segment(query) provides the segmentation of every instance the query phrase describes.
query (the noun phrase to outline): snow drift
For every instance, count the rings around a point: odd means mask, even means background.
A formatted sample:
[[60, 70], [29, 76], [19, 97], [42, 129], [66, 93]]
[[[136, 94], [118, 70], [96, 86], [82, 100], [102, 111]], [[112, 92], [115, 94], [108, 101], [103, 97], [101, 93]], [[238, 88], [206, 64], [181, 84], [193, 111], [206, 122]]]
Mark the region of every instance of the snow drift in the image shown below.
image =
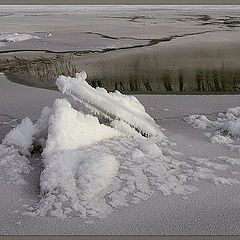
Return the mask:
[[228, 166], [213, 163], [208, 160], [192, 159], [197, 163], [197, 167], [177, 159], [180, 155], [169, 148], [171, 144], [151, 117], [147, 113], [141, 103], [133, 96], [126, 96], [117, 91], [109, 94], [104, 88], [93, 89], [86, 81], [86, 72], [80, 72], [75, 78], [60, 76], [56, 82], [59, 89], [68, 95], [68, 99], [56, 99], [52, 107], [44, 107], [40, 117], [35, 124], [28, 118], [23, 119], [21, 123], [7, 134], [0, 147], [0, 164], [4, 167], [7, 174], [6, 179], [13, 183], [24, 184], [24, 178], [33, 168], [31, 160], [36, 151], [41, 154], [39, 158], [43, 165], [40, 180], [40, 187], [41, 201], [35, 206], [30, 208], [26, 214], [35, 215], [49, 215], [64, 218], [68, 216], [79, 216], [83, 218], [94, 217], [103, 218], [112, 211], [114, 207], [126, 206], [131, 203], [138, 203], [149, 198], [155, 190], [161, 191], [163, 195], [176, 194], [185, 195], [198, 189], [186, 183], [190, 180], [207, 179], [217, 184], [221, 183], [232, 184], [239, 183], [237, 179], [218, 177], [214, 172], [218, 170], [224, 170]]

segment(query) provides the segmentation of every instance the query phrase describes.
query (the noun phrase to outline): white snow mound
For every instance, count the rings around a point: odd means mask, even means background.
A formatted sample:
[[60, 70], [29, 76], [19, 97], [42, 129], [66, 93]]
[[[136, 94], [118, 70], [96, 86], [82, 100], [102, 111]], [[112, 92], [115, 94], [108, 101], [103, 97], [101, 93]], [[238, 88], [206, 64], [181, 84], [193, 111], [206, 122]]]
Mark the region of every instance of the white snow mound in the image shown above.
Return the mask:
[[163, 138], [164, 136], [159, 130], [152, 117], [147, 114], [145, 110], [143, 105], [138, 101], [136, 97], [123, 95], [118, 91], [108, 93], [104, 88], [92, 88], [86, 81], [87, 76], [85, 72], [80, 72], [82, 73], [76, 74], [76, 78], [74, 78], [63, 76], [59, 76], [56, 82], [58, 89], [64, 93], [68, 94], [75, 97], [83, 102], [88, 104], [89, 108], [90, 108], [98, 114], [105, 115], [105, 117], [111, 121], [116, 120], [121, 120], [125, 122], [131, 126], [131, 127], [136, 129], [144, 135], [149, 136], [160, 136]]
[[47, 140], [46, 147], [43, 152], [44, 156], [48, 156], [56, 152], [67, 150], [77, 150], [79, 147], [84, 146], [91, 145], [95, 143], [104, 139], [111, 138], [122, 135], [118, 131], [110, 127], [103, 124], [100, 124], [98, 118], [91, 115], [80, 112], [72, 108], [71, 104], [65, 99], [57, 99], [54, 103], [53, 108], [53, 112], [49, 119], [48, 125], [48, 136]]
[[2, 143], [9, 146], [14, 146], [20, 150], [23, 151], [24, 155], [30, 149], [33, 142], [34, 135], [36, 134], [36, 129], [34, 125], [31, 120], [27, 117], [28, 118], [23, 119], [21, 123], [9, 132], [5, 137]]
[[223, 144], [224, 145], [233, 150], [238, 150], [236, 151], [240, 152], [240, 146], [238, 141], [240, 136], [240, 107], [234, 107], [236, 108], [231, 108], [227, 109], [226, 113], [219, 113], [216, 120], [215, 121], [209, 120], [206, 116], [202, 115], [193, 115], [186, 118], [185, 117], [185, 121], [195, 128], [202, 128], [200, 129], [211, 131], [204, 134], [205, 136], [209, 137], [209, 141], [213, 143]]

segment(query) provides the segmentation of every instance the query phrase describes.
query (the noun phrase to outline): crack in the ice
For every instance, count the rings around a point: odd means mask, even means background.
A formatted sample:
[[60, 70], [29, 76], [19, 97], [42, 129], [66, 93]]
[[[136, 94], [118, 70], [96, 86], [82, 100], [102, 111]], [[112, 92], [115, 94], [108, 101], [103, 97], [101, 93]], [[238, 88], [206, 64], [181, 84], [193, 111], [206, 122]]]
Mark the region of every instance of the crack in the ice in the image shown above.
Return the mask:
[[140, 44], [131, 46], [115, 48], [106, 48], [99, 50], [83, 50], [77, 51], [79, 50], [73, 51], [63, 51], [43, 50], [34, 50], [24, 49], [8, 50], [0, 51], [0, 54], [4, 53], [21, 52], [30, 52], [35, 51], [39, 52], [52, 53], [74, 53], [75, 55], [93, 53], [103, 53], [118, 50], [131, 49], [135, 48], [139, 48], [156, 45], [157, 44], [163, 42], [170, 41], [174, 39], [189, 36], [199, 35], [208, 33], [212, 32], [216, 32], [225, 31], [223, 30], [209, 30], [205, 31], [191, 33], [187, 33], [179, 35], [172, 35], [167, 37], [152, 39], [146, 39], [127, 37], [122, 37], [116, 38], [117, 37], [108, 36], [100, 33], [88, 32], [85, 33], [97, 34], [105, 38], [116, 39], [116, 40], [123, 39], [141, 40], [145, 40], [149, 42], [145, 44]]

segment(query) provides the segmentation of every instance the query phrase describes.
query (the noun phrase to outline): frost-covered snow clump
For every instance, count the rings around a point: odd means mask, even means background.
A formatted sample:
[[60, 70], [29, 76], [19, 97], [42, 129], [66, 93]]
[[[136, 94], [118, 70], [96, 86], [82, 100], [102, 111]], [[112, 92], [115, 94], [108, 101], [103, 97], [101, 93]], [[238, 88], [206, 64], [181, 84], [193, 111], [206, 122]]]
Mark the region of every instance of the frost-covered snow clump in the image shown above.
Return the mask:
[[200, 128], [209, 131], [204, 134], [205, 136], [209, 137], [210, 142], [215, 143], [222, 144], [239, 151], [240, 147], [237, 143], [240, 136], [240, 107], [234, 107], [236, 108], [231, 108], [227, 109], [226, 113], [219, 113], [216, 120], [215, 121], [209, 120], [206, 116], [202, 115], [193, 115], [186, 118], [185, 117], [185, 121], [192, 125], [195, 128]]
[[119, 125], [123, 126], [122, 121], [129, 125], [131, 128], [136, 129], [141, 133], [146, 136], [159, 136], [159, 134], [162, 139], [164, 136], [159, 130], [152, 117], [148, 114], [146, 112], [143, 105], [139, 102], [137, 98], [133, 96], [122, 95], [119, 91], [115, 91], [114, 93], [108, 92], [103, 88], [92, 88], [86, 81], [87, 76], [85, 72], [81, 72], [74, 78], [63, 76], [58, 77], [56, 82], [58, 89], [64, 93], [74, 97], [86, 104], [92, 114], [100, 115], [109, 121], [115, 121], [114, 125], [116, 125], [118, 120]]

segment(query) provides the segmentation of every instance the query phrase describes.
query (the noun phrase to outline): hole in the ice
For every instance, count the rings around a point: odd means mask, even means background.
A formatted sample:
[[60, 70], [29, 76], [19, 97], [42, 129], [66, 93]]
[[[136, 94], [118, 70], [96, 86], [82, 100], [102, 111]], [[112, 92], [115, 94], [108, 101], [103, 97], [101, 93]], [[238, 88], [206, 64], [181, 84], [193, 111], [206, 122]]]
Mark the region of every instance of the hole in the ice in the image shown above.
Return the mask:
[[34, 156], [32, 155], [39, 156], [40, 156], [43, 151], [43, 148], [41, 144], [36, 141], [33, 141], [32, 149], [30, 151], [31, 155]]

